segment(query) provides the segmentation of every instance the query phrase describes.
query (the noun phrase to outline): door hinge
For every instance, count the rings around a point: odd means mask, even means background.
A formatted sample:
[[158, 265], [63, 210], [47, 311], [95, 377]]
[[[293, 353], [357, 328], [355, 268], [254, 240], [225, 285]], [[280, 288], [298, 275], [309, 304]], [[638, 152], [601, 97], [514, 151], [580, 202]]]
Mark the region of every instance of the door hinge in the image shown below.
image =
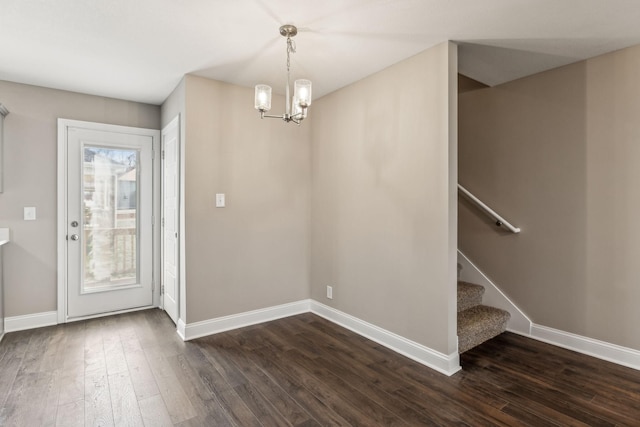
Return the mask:
[[165, 218], [162, 218], [161, 221], [161, 226], [164, 227], [165, 225]]
[[165, 152], [163, 149], [161, 153], [161, 157], [164, 161], [165, 157]]
[[164, 294], [165, 290], [165, 289], [164, 285], [161, 285], [160, 288], [160, 293], [163, 294]]

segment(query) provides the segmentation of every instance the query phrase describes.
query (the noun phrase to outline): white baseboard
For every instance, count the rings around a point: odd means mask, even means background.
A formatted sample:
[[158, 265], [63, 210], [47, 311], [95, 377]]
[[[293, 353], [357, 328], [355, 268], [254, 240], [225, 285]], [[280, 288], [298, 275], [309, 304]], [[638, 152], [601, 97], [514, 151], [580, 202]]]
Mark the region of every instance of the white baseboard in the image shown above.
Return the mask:
[[182, 319], [178, 319], [177, 332], [185, 341], [201, 337], [304, 313], [311, 312], [376, 342], [394, 351], [446, 375], [451, 375], [460, 370], [459, 357], [457, 352], [450, 355], [446, 355], [386, 330], [320, 303], [313, 300], [304, 300], [296, 302], [198, 322], [185, 324]]
[[460, 274], [460, 280], [481, 285], [486, 289], [483, 298], [483, 303], [487, 305], [502, 309], [510, 313], [511, 317], [507, 325], [507, 330], [522, 335], [529, 336], [531, 333], [532, 322], [486, 275], [458, 249], [458, 262], [461, 267]]
[[313, 300], [311, 300], [311, 312], [380, 344], [394, 351], [448, 376], [452, 375], [461, 369], [459, 361], [459, 355], [457, 352], [449, 355], [444, 354], [374, 325]]
[[177, 324], [177, 332], [183, 341], [186, 341], [186, 325], [184, 321], [180, 318], [179, 317]]
[[533, 324], [530, 337], [534, 339], [604, 360], [638, 370], [640, 370], [640, 351], [582, 336], [539, 325]]
[[[235, 329], [295, 315], [305, 313], [310, 311], [310, 300], [304, 300], [296, 302], [270, 307], [208, 320], [186, 324], [182, 335], [184, 340], [189, 340], [203, 336], [210, 335]], [[178, 327], [180, 333], [180, 327]]]
[[49, 312], [45, 312], [19, 316], [9, 317], [5, 317], [4, 322], [5, 332], [12, 332], [54, 325], [58, 324], [57, 311], [51, 311]]
[[[460, 369], [458, 352], [446, 355], [362, 320], [313, 300], [304, 300], [296, 302], [185, 325], [183, 319], [178, 319], [177, 331], [183, 340], [187, 340], [304, 313], [311, 312], [380, 344], [394, 351], [446, 375], [452, 375]], [[640, 351], [532, 323], [531, 332], [512, 331], [524, 336], [634, 369], [640, 370]], [[52, 311], [20, 316], [8, 317], [4, 319], [5, 333], [56, 325], [57, 321], [57, 311]], [[3, 332], [0, 336], [0, 342], [4, 336]]]

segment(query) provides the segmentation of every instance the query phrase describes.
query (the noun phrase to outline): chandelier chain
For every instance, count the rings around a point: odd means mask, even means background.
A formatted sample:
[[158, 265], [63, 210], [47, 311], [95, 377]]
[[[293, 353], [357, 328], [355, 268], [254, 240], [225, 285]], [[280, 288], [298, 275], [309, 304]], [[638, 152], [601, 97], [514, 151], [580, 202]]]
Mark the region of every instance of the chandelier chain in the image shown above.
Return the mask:
[[287, 37], [287, 63], [286, 61], [287, 68], [287, 72], [289, 75], [290, 67], [290, 53], [294, 53], [296, 52], [296, 48], [294, 43], [291, 37]]

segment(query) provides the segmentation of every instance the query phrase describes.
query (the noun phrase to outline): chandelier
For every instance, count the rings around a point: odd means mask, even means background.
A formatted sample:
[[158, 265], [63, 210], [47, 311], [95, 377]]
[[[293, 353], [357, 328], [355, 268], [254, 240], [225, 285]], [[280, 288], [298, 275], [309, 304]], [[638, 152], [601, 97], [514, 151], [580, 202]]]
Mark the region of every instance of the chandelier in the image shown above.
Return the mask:
[[285, 113], [281, 115], [270, 115], [266, 114], [271, 108], [271, 102], [272, 88], [267, 85], [259, 84], [255, 86], [255, 107], [260, 113], [260, 118], [278, 118], [288, 122], [293, 122], [299, 125], [307, 116], [307, 110], [311, 103], [312, 84], [311, 81], [304, 79], [295, 80], [293, 98], [290, 97], [290, 54], [295, 52], [295, 45], [291, 38], [297, 36], [297, 28], [293, 25], [282, 25], [279, 30], [281, 35], [286, 38], [287, 50], [287, 58], [286, 65], [287, 69], [286, 100]]

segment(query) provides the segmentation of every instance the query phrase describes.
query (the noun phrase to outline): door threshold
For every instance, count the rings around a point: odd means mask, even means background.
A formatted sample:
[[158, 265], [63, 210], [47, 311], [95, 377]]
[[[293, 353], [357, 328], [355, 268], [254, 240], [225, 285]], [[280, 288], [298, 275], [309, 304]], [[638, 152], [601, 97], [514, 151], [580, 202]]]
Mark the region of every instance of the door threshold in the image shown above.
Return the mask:
[[123, 310], [114, 311], [85, 316], [73, 317], [66, 317], [66, 323], [104, 317], [121, 314], [132, 312], [145, 310], [155, 308], [160, 308], [157, 306], [152, 305], [148, 306], [139, 307]]

